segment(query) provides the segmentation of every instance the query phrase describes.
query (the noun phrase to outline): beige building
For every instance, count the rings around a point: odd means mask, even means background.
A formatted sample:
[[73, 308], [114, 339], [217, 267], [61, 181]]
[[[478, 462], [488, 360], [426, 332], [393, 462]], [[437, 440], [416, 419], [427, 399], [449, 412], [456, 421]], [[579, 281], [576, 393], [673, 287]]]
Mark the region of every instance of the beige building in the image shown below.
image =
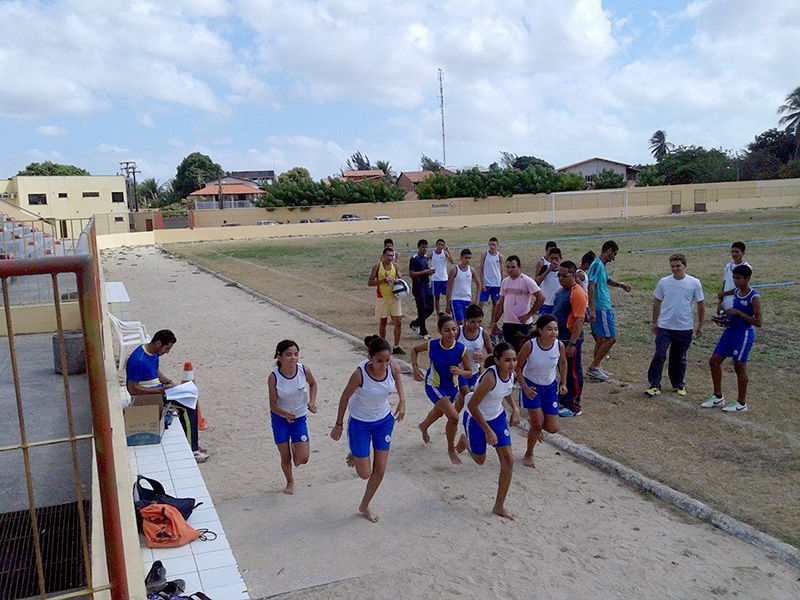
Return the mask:
[[[129, 230], [129, 212], [127, 203], [126, 182], [123, 176], [15, 176], [7, 180], [0, 180], [0, 212], [14, 212], [6, 209], [9, 204], [20, 209], [44, 218], [51, 218], [64, 222], [69, 219], [88, 219], [96, 215], [107, 215], [103, 220], [110, 224], [113, 231], [125, 232]], [[11, 215], [19, 219], [21, 215]]]
[[623, 176], [626, 182], [633, 182], [636, 180], [639, 170], [628, 164], [596, 157], [585, 160], [558, 169], [559, 172], [564, 172], [581, 174], [585, 179], [589, 183], [593, 182], [594, 178], [604, 170], [610, 170], [619, 175]]

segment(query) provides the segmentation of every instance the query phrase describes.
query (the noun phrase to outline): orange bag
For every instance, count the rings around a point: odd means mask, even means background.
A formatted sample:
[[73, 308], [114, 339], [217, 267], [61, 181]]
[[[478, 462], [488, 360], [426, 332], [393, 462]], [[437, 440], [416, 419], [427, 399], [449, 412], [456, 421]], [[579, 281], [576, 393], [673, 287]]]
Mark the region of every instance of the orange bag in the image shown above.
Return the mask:
[[201, 537], [203, 533], [195, 529], [186, 522], [178, 509], [170, 505], [155, 503], [141, 509], [142, 521], [142, 528], [147, 547], [152, 548], [169, 548], [182, 546]]

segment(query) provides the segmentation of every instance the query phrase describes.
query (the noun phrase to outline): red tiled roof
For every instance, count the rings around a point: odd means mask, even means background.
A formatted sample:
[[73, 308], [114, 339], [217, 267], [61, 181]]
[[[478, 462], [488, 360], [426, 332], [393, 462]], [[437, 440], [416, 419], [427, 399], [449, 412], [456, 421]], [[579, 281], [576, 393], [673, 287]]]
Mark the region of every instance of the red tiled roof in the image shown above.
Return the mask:
[[[253, 195], [257, 195], [264, 192], [262, 190], [243, 184], [228, 184], [222, 183], [222, 194], [225, 195], [244, 194]], [[220, 185], [211, 185], [191, 193], [190, 196], [218, 196]]]
[[433, 172], [425, 170], [421, 171], [407, 172], [402, 172], [401, 176], [405, 175], [412, 183], [418, 183], [430, 176], [433, 175]]

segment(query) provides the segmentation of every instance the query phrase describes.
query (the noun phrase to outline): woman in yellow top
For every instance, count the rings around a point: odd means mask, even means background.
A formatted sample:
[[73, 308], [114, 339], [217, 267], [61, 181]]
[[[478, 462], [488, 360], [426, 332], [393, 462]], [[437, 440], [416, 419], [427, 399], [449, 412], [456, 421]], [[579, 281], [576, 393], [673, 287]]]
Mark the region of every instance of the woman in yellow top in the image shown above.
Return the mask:
[[393, 354], [400, 355], [405, 353], [399, 346], [401, 334], [402, 318], [402, 308], [400, 299], [394, 296], [392, 289], [394, 284], [401, 276], [399, 268], [392, 260], [393, 250], [389, 248], [385, 248], [379, 263], [372, 268], [368, 285], [377, 287], [377, 296], [375, 314], [379, 321], [379, 336], [386, 339], [387, 320], [391, 317], [393, 323], [394, 345]]

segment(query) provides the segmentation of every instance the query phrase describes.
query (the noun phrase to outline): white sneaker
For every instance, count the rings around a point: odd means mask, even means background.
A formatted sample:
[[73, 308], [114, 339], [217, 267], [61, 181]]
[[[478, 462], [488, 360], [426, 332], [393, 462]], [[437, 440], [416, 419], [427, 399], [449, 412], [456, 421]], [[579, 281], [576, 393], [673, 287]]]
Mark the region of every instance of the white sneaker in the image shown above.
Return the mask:
[[609, 379], [613, 377], [613, 373], [609, 372], [604, 369], [600, 368], [598, 368], [599, 371], [607, 376]]
[[598, 380], [603, 381], [610, 379], [610, 375], [606, 373], [600, 369], [596, 368], [591, 368], [591, 367], [587, 369], [586, 374], [591, 377]]
[[209, 458], [209, 455], [201, 451], [195, 451], [194, 450], [193, 455], [197, 463], [202, 463], [206, 462]]
[[747, 411], [747, 404], [741, 405], [738, 401], [734, 401], [723, 407], [722, 410], [726, 412], [742, 412]]
[[717, 397], [713, 394], [707, 398], [700, 406], [703, 408], [713, 408], [721, 406], [725, 401], [724, 397]]

